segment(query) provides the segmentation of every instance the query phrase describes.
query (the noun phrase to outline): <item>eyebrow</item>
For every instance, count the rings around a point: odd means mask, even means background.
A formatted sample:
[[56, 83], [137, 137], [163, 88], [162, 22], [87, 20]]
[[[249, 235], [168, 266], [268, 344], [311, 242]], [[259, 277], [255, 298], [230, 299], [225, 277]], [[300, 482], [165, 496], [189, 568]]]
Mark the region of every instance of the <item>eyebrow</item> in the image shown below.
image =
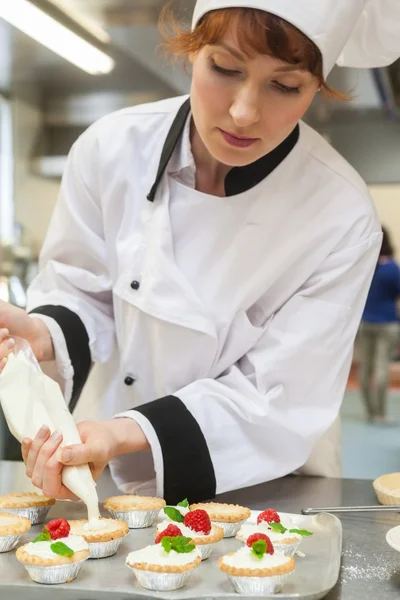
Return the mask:
[[[236, 58], [242, 62], [245, 62], [246, 58], [243, 54], [224, 42], [220, 42], [219, 46], [223, 48], [231, 54]], [[276, 67], [275, 72], [286, 72], [301, 71], [305, 71], [297, 65], [287, 65], [285, 66]]]

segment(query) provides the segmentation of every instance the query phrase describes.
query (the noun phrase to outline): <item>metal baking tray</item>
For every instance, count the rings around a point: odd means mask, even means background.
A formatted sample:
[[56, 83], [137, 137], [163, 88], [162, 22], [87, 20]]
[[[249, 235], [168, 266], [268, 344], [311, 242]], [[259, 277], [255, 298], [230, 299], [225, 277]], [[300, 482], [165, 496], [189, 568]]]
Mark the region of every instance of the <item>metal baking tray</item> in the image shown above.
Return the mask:
[[[40, 585], [31, 581], [24, 567], [20, 565], [15, 557], [15, 551], [0, 554], [0, 598], [12, 598], [12, 600], [54, 600], [55, 596], [59, 600], [128, 600], [134, 598], [159, 598], [163, 600], [210, 600], [215, 598], [231, 600], [245, 597], [234, 592], [225, 574], [219, 571], [217, 565], [218, 557], [241, 547], [241, 543], [233, 538], [224, 540], [217, 544], [212, 555], [194, 573], [188, 585], [180, 591], [163, 593], [149, 591], [139, 586], [133, 572], [124, 563], [129, 552], [154, 543], [154, 527], [148, 529], [132, 530], [122, 543], [117, 554], [113, 557], [104, 559], [86, 561], [77, 579], [69, 584], [53, 586]], [[302, 557], [295, 556], [296, 570], [287, 580], [282, 593], [268, 597], [280, 599], [318, 600], [324, 597], [335, 585], [339, 576], [342, 547], [342, 523], [333, 515], [323, 513], [313, 516], [307, 516], [290, 514], [296, 527], [312, 531], [313, 535], [303, 540], [299, 550], [306, 555]], [[85, 507], [78, 503], [58, 502], [51, 509], [47, 520], [62, 517], [69, 519], [85, 518]], [[42, 526], [35, 526], [21, 540], [21, 545], [32, 539], [40, 530]], [[260, 511], [253, 511], [251, 519], [255, 519]], [[102, 515], [109, 516], [107, 512], [103, 510]]]

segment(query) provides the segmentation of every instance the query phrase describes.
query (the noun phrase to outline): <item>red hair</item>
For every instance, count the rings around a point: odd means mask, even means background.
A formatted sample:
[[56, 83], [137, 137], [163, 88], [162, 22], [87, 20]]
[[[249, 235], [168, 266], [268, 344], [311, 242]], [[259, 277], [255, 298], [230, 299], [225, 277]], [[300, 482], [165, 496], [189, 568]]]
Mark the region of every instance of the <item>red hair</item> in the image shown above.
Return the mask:
[[205, 46], [217, 44], [232, 26], [236, 27], [239, 47], [248, 58], [261, 54], [272, 56], [284, 62], [297, 65], [302, 69], [307, 70], [317, 78], [321, 87], [331, 97], [338, 100], [350, 100], [349, 96], [334, 90], [327, 85], [323, 73], [323, 58], [319, 49], [310, 39], [294, 26], [281, 18], [261, 10], [249, 8], [230, 8], [211, 11], [204, 16], [194, 31], [189, 30], [179, 21], [175, 18], [170, 3], [161, 11], [159, 26], [163, 41], [162, 47], [165, 52], [173, 56], [186, 58], [191, 54], [195, 54]]

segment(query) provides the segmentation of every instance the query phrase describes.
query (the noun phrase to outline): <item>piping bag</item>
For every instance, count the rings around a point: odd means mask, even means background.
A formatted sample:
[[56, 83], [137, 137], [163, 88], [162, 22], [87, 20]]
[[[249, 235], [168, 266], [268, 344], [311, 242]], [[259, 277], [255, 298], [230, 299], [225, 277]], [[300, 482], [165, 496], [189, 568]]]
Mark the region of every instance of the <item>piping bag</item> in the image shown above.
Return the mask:
[[[15, 337], [16, 345], [14, 351], [9, 355], [7, 363], [0, 376], [0, 403], [10, 431], [15, 438], [21, 443], [24, 436], [33, 439], [43, 425], [47, 425], [52, 433], [56, 430], [62, 432], [63, 438], [60, 448], [70, 445], [82, 443], [76, 424], [72, 415], [69, 411], [60, 387], [57, 383], [43, 373], [27, 341]], [[81, 466], [64, 466], [62, 473], [62, 482], [68, 489], [87, 505], [89, 522], [100, 518], [97, 490], [88, 464]]]

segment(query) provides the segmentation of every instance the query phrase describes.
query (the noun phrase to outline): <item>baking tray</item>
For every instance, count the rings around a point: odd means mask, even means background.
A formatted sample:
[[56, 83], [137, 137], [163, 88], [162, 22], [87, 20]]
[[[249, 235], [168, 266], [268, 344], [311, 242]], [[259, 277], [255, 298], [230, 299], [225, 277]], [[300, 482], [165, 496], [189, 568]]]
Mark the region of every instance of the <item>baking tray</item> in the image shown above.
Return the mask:
[[[0, 598], [16, 600], [46, 599], [69, 600], [128, 600], [134, 598], [159, 598], [163, 600], [225, 599], [231, 600], [245, 597], [234, 592], [225, 574], [219, 571], [217, 565], [218, 557], [241, 547], [241, 543], [233, 538], [224, 540], [217, 544], [212, 555], [194, 573], [188, 585], [180, 591], [163, 593], [144, 590], [137, 582], [133, 572], [124, 563], [129, 552], [153, 543], [155, 527], [147, 529], [132, 530], [122, 543], [117, 554], [111, 558], [86, 561], [77, 579], [69, 584], [53, 586], [40, 585], [31, 581], [24, 567], [18, 563], [14, 552], [0, 554]], [[295, 556], [297, 570], [287, 579], [282, 593], [268, 597], [281, 599], [318, 600], [324, 597], [335, 585], [339, 576], [342, 547], [342, 523], [333, 515], [323, 513], [313, 516], [289, 514], [297, 528], [312, 530], [313, 536], [304, 539], [300, 547], [304, 557]], [[51, 509], [47, 520], [63, 517], [71, 520], [85, 517], [85, 507], [80, 503], [58, 502]], [[21, 545], [34, 538], [42, 527], [37, 525], [21, 538]], [[251, 520], [255, 520], [260, 511], [252, 511]], [[109, 516], [107, 512], [102, 510], [103, 516]]]

